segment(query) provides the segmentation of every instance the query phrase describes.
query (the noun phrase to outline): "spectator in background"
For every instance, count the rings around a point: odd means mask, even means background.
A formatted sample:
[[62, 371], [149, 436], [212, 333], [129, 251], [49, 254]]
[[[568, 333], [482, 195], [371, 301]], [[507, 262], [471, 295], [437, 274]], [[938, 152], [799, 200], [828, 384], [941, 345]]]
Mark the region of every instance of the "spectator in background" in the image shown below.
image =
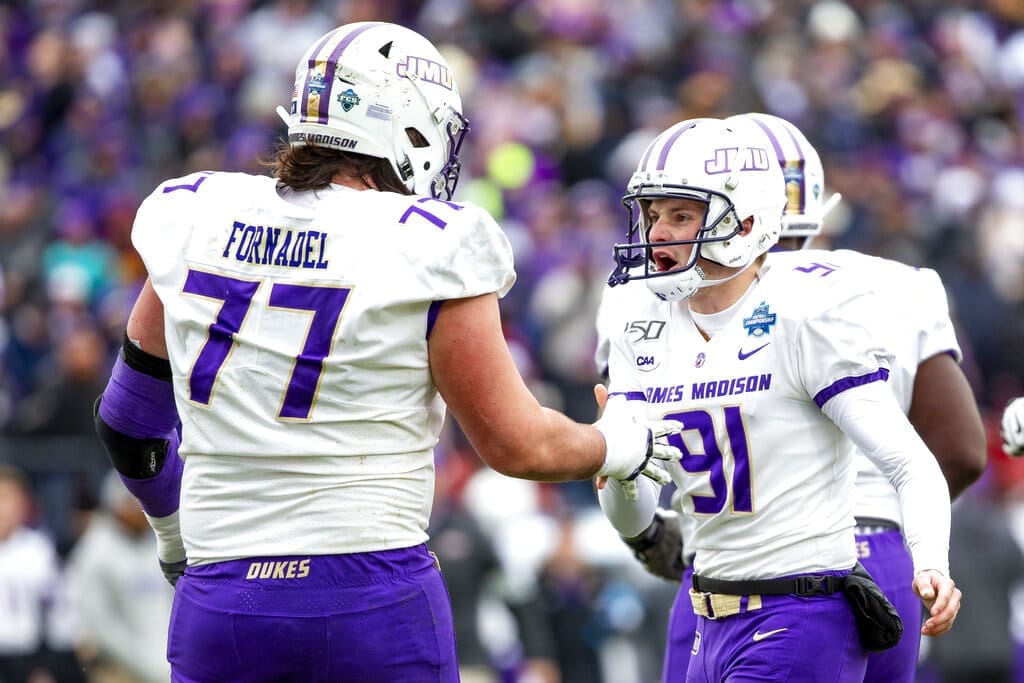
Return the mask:
[[957, 638], [929, 639], [928, 660], [933, 666], [940, 683], [1010, 683], [1015, 680], [1013, 676], [1016, 652], [1011, 635], [1010, 593], [1024, 581], [1024, 555], [1007, 521], [1006, 510], [990, 478], [969, 489], [953, 506], [950, 545], [950, 570], [957, 578], [957, 582], [970, 597], [963, 605], [958, 617]]
[[64, 453], [77, 453], [80, 467], [75, 470], [42, 467], [31, 476], [45, 523], [54, 536], [60, 556], [65, 556], [75, 541], [78, 531], [71, 517], [74, 503], [82, 492], [95, 492], [102, 474], [93, 467], [100, 460], [90, 457], [96, 450], [92, 411], [93, 397], [101, 393], [105, 384], [105, 373], [109, 364], [106, 340], [88, 319], [69, 329], [56, 342], [56, 348], [43, 374], [45, 379], [36, 386], [35, 391], [20, 402], [15, 413], [20, 436], [50, 438], [39, 443], [49, 445], [39, 450], [59, 449]]
[[[647, 143], [669, 123], [701, 113], [766, 110], [795, 120], [819, 146], [833, 186], [847, 198], [826, 236], [831, 245], [908, 258], [936, 269], [946, 283], [972, 385], [987, 412], [1001, 411], [1007, 396], [1024, 393], [1024, 355], [1018, 352], [1024, 324], [1024, 231], [1020, 230], [1021, 129], [1024, 124], [1024, 4], [1016, 0], [981, 2], [797, 0], [721, 3], [668, 0], [619, 0], [612, 2], [485, 0], [405, 2], [365, 0], [336, 3], [291, 1], [176, 3], [173, 13], [158, 3], [89, 3], [56, 1], [0, 4], [0, 265], [6, 272], [6, 308], [0, 310], [0, 427], [5, 435], [25, 433], [21, 420], [37, 421], [22, 402], [50, 380], [69, 302], [52, 299], [40, 271], [42, 250], [59, 238], [52, 218], [83, 196], [107, 207], [112, 186], [126, 192], [128, 225], [141, 197], [163, 178], [209, 168], [238, 169], [251, 136], [277, 137], [283, 129], [268, 116], [280, 97], [277, 75], [284, 34], [354, 20], [397, 20], [444, 42], [441, 50], [459, 73], [467, 112], [473, 123], [473, 143], [463, 150], [463, 178], [456, 199], [479, 200], [475, 188], [496, 145], [514, 143], [537, 160], [521, 185], [490, 187], [512, 240], [520, 279], [501, 309], [506, 333], [543, 365], [537, 375], [554, 397], [543, 405], [577, 405], [576, 365], [562, 366], [541, 347], [565, 335], [510, 305], [533, 300], [556, 280], [544, 275], [573, 268], [568, 255], [547, 244], [575, 244], [588, 227], [566, 211], [544, 222], [527, 220], [542, 187], [556, 195], [582, 180], [598, 179], [621, 188]], [[123, 281], [112, 285], [126, 305], [80, 306], [75, 315], [103, 316], [107, 352], [113, 354], [143, 277], [126, 232], [106, 225], [98, 232], [117, 249]], [[47, 472], [63, 467], [54, 456], [26, 463]], [[21, 457], [24, 451], [0, 441], [0, 456]]]
[[33, 676], [45, 674], [43, 655], [46, 625], [59, 578], [59, 569], [54, 544], [45, 534], [29, 526], [32, 507], [32, 499], [27, 479], [21, 471], [7, 464], [0, 464], [0, 594], [3, 600], [3, 608], [0, 612], [0, 680], [4, 683], [28, 683]]
[[[477, 515], [465, 505], [463, 494], [466, 484], [481, 470], [472, 451], [452, 450], [438, 458], [435, 501], [428, 532], [431, 538], [430, 547], [437, 557], [451, 596], [461, 683], [495, 683], [504, 671], [533, 683], [558, 683], [550, 636], [543, 622], [543, 605], [535, 593], [520, 594], [509, 589], [510, 585], [523, 583], [507, 578], [495, 544], [499, 539], [485, 529]], [[483, 634], [482, 614], [489, 609], [504, 609], [517, 627], [518, 647], [504, 652]], [[502, 478], [517, 490], [536, 485]]]
[[167, 626], [170, 615], [173, 593], [155, 561], [156, 542], [142, 509], [135, 499], [112, 470], [103, 480], [99, 508], [68, 558], [68, 578], [80, 625], [77, 648], [92, 683], [116, 683], [126, 681], [145, 683], [167, 682], [171, 674], [166, 657]]

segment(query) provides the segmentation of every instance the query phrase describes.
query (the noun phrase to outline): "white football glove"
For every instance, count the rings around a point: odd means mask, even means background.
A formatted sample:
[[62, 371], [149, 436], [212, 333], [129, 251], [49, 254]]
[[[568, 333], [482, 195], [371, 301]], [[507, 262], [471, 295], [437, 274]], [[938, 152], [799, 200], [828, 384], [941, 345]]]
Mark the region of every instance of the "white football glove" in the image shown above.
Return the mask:
[[1020, 397], [1011, 401], [1006, 407], [1003, 414], [1001, 424], [1001, 432], [1004, 452], [1011, 456], [1017, 457], [1024, 456], [1024, 397]]
[[[642, 474], [663, 486], [671, 481], [670, 474], [655, 461], [679, 460], [682, 454], [678, 448], [668, 444], [667, 435], [681, 433], [683, 424], [674, 420], [658, 420], [646, 422], [638, 422], [631, 419], [610, 419], [607, 414], [593, 424], [604, 436], [606, 443], [606, 460], [595, 476], [606, 476], [624, 482], [631, 482]], [[634, 487], [625, 487], [628, 496], [629, 489]]]

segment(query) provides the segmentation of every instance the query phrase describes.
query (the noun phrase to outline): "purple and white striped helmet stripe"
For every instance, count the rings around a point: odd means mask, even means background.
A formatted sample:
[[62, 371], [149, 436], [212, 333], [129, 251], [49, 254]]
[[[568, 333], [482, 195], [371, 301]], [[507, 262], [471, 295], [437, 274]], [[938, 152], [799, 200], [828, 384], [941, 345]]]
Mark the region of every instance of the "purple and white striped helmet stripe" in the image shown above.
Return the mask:
[[670, 150], [675, 143], [682, 134], [696, 125], [696, 122], [691, 122], [679, 127], [668, 139], [659, 156], [656, 170], [664, 170]]
[[799, 169], [795, 180], [798, 184], [798, 207], [792, 207], [787, 204], [787, 213], [791, 213], [793, 208], [797, 208], [800, 215], [804, 214], [806, 210], [806, 178], [804, 172], [805, 157], [799, 141], [792, 131], [783, 126], [786, 131], [796, 150], [796, 159], [788, 158], [782, 148], [781, 142], [770, 127], [756, 116], [749, 117], [759, 126], [766, 135], [774, 148], [779, 164], [783, 171], [785, 181], [789, 184], [791, 171], [790, 164], [796, 164]]
[[377, 26], [383, 25], [383, 22], [372, 22], [360, 26], [350, 31], [340, 39], [325, 59], [322, 55], [328, 45], [337, 37], [335, 32], [328, 33], [311, 51], [308, 66], [310, 70], [319, 74], [322, 80], [317, 91], [310, 93], [312, 79], [308, 78], [303, 87], [300, 109], [301, 121], [308, 122], [310, 115], [310, 105], [314, 105], [316, 109], [317, 123], [327, 124], [331, 95], [338, 61], [348, 46], [360, 35]]

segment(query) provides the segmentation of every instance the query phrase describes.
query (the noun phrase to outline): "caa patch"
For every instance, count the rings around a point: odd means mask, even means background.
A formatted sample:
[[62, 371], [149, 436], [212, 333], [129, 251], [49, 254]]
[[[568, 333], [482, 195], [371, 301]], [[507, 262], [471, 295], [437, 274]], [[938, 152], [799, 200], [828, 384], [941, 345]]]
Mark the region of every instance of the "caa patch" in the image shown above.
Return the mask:
[[644, 372], [649, 372], [659, 368], [660, 363], [654, 355], [650, 354], [643, 354], [636, 356], [635, 363], [637, 370]]
[[776, 322], [776, 314], [770, 312], [768, 305], [763, 300], [754, 310], [751, 316], [743, 320], [743, 326], [748, 332], [748, 336], [753, 336], [758, 337], [770, 333], [770, 329]]

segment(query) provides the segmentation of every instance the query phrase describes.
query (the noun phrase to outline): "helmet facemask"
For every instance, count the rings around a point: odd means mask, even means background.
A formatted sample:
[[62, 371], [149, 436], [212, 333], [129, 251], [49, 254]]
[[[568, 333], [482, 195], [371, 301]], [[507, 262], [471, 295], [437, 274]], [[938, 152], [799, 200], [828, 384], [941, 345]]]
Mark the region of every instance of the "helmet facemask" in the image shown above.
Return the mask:
[[[677, 300], [693, 296], [700, 288], [717, 285], [739, 274], [778, 241], [780, 218], [784, 201], [782, 175], [759, 140], [740, 134], [718, 119], [698, 119], [679, 123], [664, 132], [649, 146], [632, 177], [623, 201], [629, 211], [630, 225], [626, 243], [613, 246], [616, 267], [609, 279], [612, 286], [634, 279], [644, 279], [651, 290], [662, 299]], [[649, 238], [651, 228], [644, 203], [657, 198], [689, 199], [705, 204], [702, 226], [692, 239], [653, 243]], [[652, 261], [653, 251], [663, 246], [693, 245], [686, 262], [661, 271]], [[700, 265], [700, 259], [731, 269], [734, 273], [722, 279], [710, 279]], [[750, 229], [746, 230], [742, 222], [751, 217]]]
[[[629, 212], [630, 227], [626, 243], [613, 245], [613, 250], [616, 267], [608, 279], [609, 286], [623, 284], [632, 278], [644, 278], [655, 294], [666, 300], [689, 298], [700, 288], [718, 282], [708, 279], [698, 262], [714, 244], [726, 242], [740, 233], [743, 226], [736, 216], [734, 206], [727, 196], [714, 190], [669, 184], [640, 183], [635, 185], [631, 183], [631, 192], [622, 198], [622, 202]], [[702, 226], [693, 239], [654, 242], [650, 241], [651, 222], [647, 211], [650, 201], [659, 198], [691, 199], [703, 204]], [[692, 245], [686, 264], [675, 263], [670, 270], [660, 270], [652, 257], [655, 248]], [[630, 274], [630, 269], [642, 269], [642, 273]]]

